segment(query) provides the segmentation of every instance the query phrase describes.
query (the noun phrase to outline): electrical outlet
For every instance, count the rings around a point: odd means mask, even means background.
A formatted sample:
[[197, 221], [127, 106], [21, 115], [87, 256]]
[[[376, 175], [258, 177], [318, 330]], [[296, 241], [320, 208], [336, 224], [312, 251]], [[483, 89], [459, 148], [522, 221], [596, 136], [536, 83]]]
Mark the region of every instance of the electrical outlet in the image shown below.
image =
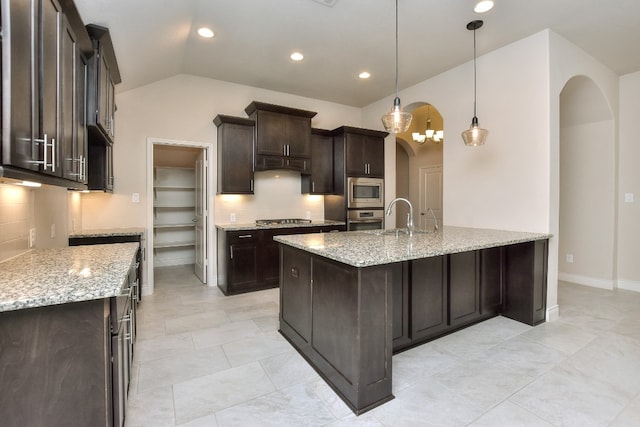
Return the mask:
[[311, 219], [312, 217], [311, 211], [306, 211], [306, 219]]
[[140, 201], [140, 193], [132, 193], [132, 202], [135, 203], [139, 203]]
[[33, 248], [35, 246], [36, 242], [36, 228], [31, 228], [29, 231], [29, 248]]
[[55, 238], [56, 234], [56, 230], [55, 223], [52, 223], [50, 229], [50, 234], [52, 239]]
[[567, 253], [566, 256], [566, 262], [569, 263], [573, 263], [574, 259], [573, 258], [573, 254], [571, 254]]
[[230, 222], [236, 222], [236, 215], [235, 213], [231, 213], [230, 216]]
[[634, 201], [634, 193], [625, 193], [624, 196], [624, 201], [627, 203], [633, 203]]

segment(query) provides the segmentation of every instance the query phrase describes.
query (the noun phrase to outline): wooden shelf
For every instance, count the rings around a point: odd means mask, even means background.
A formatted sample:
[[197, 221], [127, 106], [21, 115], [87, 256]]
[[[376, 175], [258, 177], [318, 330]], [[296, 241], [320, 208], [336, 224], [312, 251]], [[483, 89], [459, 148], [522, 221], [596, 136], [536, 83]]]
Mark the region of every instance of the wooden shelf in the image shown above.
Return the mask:
[[155, 242], [154, 245], [154, 249], [171, 248], [173, 248], [195, 246], [195, 241], [177, 241], [173, 242]]
[[191, 209], [195, 208], [195, 203], [193, 204], [186, 204], [182, 205], [172, 204], [164, 204], [154, 203], [154, 208], [171, 208], [178, 209], [187, 208], [191, 208]]
[[179, 190], [194, 191], [196, 187], [192, 186], [183, 186], [175, 185], [177, 186], [162, 185], [158, 185], [158, 186], [154, 185], [154, 190]]
[[182, 228], [195, 227], [195, 223], [178, 223], [174, 224], [154, 224], [154, 228]]

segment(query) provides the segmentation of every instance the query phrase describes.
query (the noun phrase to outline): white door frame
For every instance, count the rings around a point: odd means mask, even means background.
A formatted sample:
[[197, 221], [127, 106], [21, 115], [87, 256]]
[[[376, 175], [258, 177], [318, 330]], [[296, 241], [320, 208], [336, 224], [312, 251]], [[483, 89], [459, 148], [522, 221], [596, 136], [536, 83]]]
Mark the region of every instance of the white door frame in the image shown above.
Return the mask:
[[214, 261], [216, 258], [213, 228], [211, 226], [214, 222], [212, 215], [214, 211], [214, 203], [215, 199], [211, 194], [212, 185], [214, 149], [213, 143], [176, 140], [152, 137], [148, 137], [147, 140], [147, 208], [147, 233], [146, 231], [147, 258], [145, 263], [147, 270], [147, 286], [142, 288], [146, 290], [145, 294], [152, 294], [154, 290], [154, 270], [153, 263], [154, 259], [153, 244], [154, 233], [153, 232], [153, 183], [154, 179], [153, 168], [153, 149], [154, 145], [165, 145], [207, 149], [207, 158], [206, 179], [209, 204], [208, 208], [209, 216], [207, 230], [207, 282], [208, 286], [215, 286], [215, 265]]

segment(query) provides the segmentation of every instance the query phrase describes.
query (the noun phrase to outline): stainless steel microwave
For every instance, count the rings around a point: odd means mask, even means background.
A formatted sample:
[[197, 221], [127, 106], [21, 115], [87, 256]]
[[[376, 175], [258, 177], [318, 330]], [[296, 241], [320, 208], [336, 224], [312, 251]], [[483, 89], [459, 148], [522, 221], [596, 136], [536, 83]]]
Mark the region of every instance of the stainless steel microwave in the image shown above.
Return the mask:
[[384, 179], [378, 178], [349, 177], [347, 181], [348, 183], [348, 208], [384, 208]]

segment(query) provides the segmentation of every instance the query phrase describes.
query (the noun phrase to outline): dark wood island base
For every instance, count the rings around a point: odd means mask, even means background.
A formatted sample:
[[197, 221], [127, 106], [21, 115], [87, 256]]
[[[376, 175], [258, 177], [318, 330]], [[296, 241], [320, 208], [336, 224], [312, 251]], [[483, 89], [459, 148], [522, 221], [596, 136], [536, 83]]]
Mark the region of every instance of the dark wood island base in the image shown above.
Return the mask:
[[392, 354], [501, 314], [532, 326], [545, 321], [548, 239], [522, 243], [364, 267], [355, 267], [285, 244], [280, 244], [280, 332], [311, 365], [354, 412], [359, 415], [394, 398], [392, 391]]

